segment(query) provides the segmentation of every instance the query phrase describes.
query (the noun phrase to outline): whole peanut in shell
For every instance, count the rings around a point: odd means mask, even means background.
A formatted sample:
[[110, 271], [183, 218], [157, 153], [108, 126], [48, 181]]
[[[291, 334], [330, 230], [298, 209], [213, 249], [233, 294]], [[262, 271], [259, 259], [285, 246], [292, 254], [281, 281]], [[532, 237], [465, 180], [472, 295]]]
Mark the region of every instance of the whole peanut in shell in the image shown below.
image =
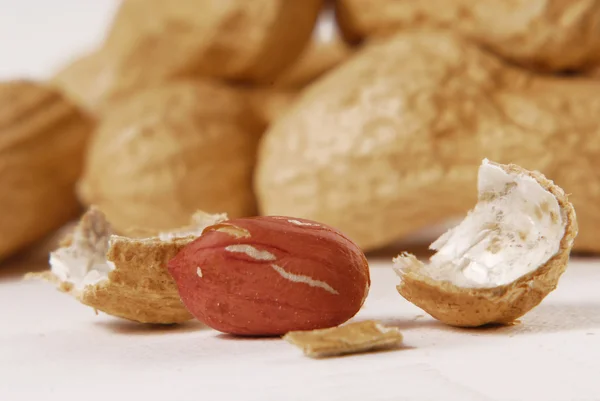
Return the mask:
[[219, 82], [182, 80], [146, 89], [122, 100], [107, 108], [102, 121], [90, 142], [84, 172], [79, 185], [79, 194], [86, 204], [95, 205], [105, 214], [117, 232], [122, 233], [137, 229], [153, 232], [172, 229], [185, 225], [198, 209], [216, 213], [226, 212], [235, 217], [255, 214], [255, 201], [251, 183], [257, 143], [263, 127], [254, 117], [242, 93]]
[[77, 179], [82, 170], [84, 149], [94, 124], [92, 119], [57, 91], [44, 85], [30, 81], [19, 80], [0, 83], [0, 260], [18, 251], [59, 227], [77, 215], [79, 208], [74, 188]]
[[402, 0], [338, 0], [337, 5], [338, 21], [346, 37], [353, 41], [368, 37], [382, 37], [398, 31], [406, 31], [422, 28], [446, 28], [461, 34], [506, 59], [525, 66], [550, 71], [587, 69], [600, 63], [600, 2], [595, 0], [519, 0], [515, 1], [497, 0], [486, 1], [470, 0], [426, 1]]
[[54, 74], [49, 84], [57, 88], [78, 105], [89, 113], [95, 115], [101, 114], [101, 108], [104, 97], [114, 78], [111, 74], [110, 68], [107, 68], [108, 62], [105, 52], [98, 50], [94, 50], [79, 55], [70, 61]]
[[600, 82], [589, 79], [561, 78], [534, 74], [508, 65], [461, 37], [443, 32], [399, 33], [388, 40], [373, 44], [302, 93], [291, 112], [271, 126], [263, 138], [255, 179], [261, 213], [292, 215], [319, 221], [339, 228], [365, 249], [381, 247], [427, 226], [464, 214], [475, 201], [476, 168], [483, 158], [517, 164], [529, 170], [537, 170], [550, 177], [568, 193], [577, 211], [580, 224], [575, 250], [600, 251], [597, 238], [600, 221], [600, 175], [599, 171], [600, 141]]
[[110, 99], [143, 87], [179, 77], [214, 77], [238, 81], [269, 82], [296, 59], [308, 43], [322, 5], [322, 0], [256, 0], [252, 1], [192, 0], [129, 0], [121, 3], [103, 45], [107, 60], [105, 67], [109, 72], [103, 75], [110, 77], [110, 83], [105, 89], [104, 99]]

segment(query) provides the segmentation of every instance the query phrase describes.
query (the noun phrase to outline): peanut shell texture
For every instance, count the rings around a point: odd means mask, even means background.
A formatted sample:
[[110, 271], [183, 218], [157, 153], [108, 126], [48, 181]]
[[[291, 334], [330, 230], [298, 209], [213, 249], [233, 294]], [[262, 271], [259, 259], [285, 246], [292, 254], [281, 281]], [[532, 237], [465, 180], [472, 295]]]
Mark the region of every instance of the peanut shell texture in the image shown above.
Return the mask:
[[25, 80], [0, 82], [0, 260], [19, 251], [58, 228], [78, 214], [80, 206], [75, 195], [75, 184], [83, 168], [84, 150], [94, 123], [93, 119], [64, 97], [60, 92], [43, 84]]
[[560, 278], [567, 268], [570, 253], [577, 236], [578, 226], [575, 210], [564, 191], [540, 173], [528, 171], [517, 165], [499, 165], [486, 160], [481, 166], [479, 176], [479, 201], [460, 224], [444, 234], [430, 246], [435, 252], [428, 262], [419, 261], [414, 255], [403, 254], [394, 259], [395, 270], [401, 279], [397, 289], [403, 297], [421, 308], [437, 319], [451, 326], [474, 327], [490, 324], [510, 324], [540, 304], [558, 285]]
[[112, 22], [102, 47], [109, 60], [105, 67], [110, 81], [105, 88], [104, 98], [108, 101], [148, 86], [182, 77], [211, 77], [242, 82], [270, 82], [300, 55], [308, 43], [322, 5], [322, 0], [256, 0], [252, 1], [190, 0], [129, 0], [122, 2]]
[[424, 29], [446, 29], [462, 35], [475, 43], [509, 61], [526, 67], [543, 71], [587, 70], [600, 64], [600, 3], [596, 1], [580, 0], [519, 0], [515, 1], [493, 0], [484, 2], [475, 0], [453, 0], [440, 2], [435, 0], [417, 1], [395, 0], [341, 0], [336, 2], [338, 22], [347, 39], [353, 41], [369, 38], [379, 38], [388, 36], [396, 32]]
[[167, 262], [175, 256], [184, 246], [198, 237], [204, 227], [214, 224], [226, 219], [226, 215], [220, 214], [212, 215], [199, 211], [194, 214], [186, 226], [142, 238], [117, 235], [103, 213], [95, 207], [91, 207], [81, 218], [78, 224], [58, 248], [50, 253], [50, 269], [46, 272], [29, 274], [33, 278], [41, 278], [55, 285], [57, 289], [71, 296], [83, 304], [112, 316], [140, 323], [157, 324], [169, 324], [182, 323], [193, 318], [181, 301], [175, 284], [167, 270]]
[[542, 172], [568, 191], [579, 216], [579, 236], [574, 249], [593, 252], [600, 250], [597, 239], [600, 222], [600, 175], [598, 167], [600, 152], [600, 82], [590, 79], [541, 75], [510, 66], [462, 37], [444, 32], [404, 32], [366, 46], [348, 61], [303, 91], [294, 104], [293, 110], [272, 124], [261, 141], [255, 183], [261, 213], [269, 215], [291, 215], [323, 222], [342, 230], [366, 250], [375, 249], [407, 237], [418, 230], [464, 215], [477, 198], [474, 190], [479, 162], [484, 158]]
[[92, 115], [101, 115], [104, 99], [114, 77], [110, 68], [110, 60], [102, 49], [95, 49], [78, 55], [57, 71], [50, 80], [49, 84], [57, 88], [61, 91], [75, 103]]
[[233, 217], [255, 214], [255, 201], [251, 183], [257, 143], [263, 126], [255, 119], [244, 97], [239, 91], [217, 82], [183, 80], [149, 88], [114, 104], [105, 114], [90, 143], [83, 175], [77, 190], [86, 205], [95, 205], [105, 214], [117, 232], [125, 233], [132, 229], [156, 231], [174, 229], [188, 223], [191, 215], [198, 209], [211, 213], [227, 212]]

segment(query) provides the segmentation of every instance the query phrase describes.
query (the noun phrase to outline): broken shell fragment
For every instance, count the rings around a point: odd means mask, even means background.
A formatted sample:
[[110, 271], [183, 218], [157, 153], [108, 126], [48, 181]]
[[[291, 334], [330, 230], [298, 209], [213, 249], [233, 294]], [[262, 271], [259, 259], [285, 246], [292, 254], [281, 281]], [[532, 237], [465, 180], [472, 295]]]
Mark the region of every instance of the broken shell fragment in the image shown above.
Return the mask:
[[84, 304], [111, 315], [143, 323], [157, 323], [166, 324], [183, 322], [192, 318], [180, 300], [176, 285], [166, 269], [167, 262], [172, 258], [185, 246], [199, 236], [205, 227], [218, 223], [226, 219], [226, 215], [211, 215], [199, 212], [193, 216], [191, 225], [175, 231], [162, 233], [155, 237], [141, 238], [130, 238], [114, 234], [103, 213], [92, 207], [83, 217], [69, 238], [61, 247], [50, 254], [51, 270], [43, 274], [43, 278], [55, 283], [60, 290], [70, 294]]
[[369, 320], [370, 321], [356, 322], [330, 328], [313, 330], [309, 331], [295, 331], [287, 333], [282, 339], [302, 349], [305, 355], [316, 358], [336, 356], [395, 348], [403, 342], [403, 336], [397, 327], [387, 327], [375, 321]]
[[444, 234], [429, 247], [437, 252], [424, 264], [411, 254], [404, 254], [394, 259], [394, 267], [401, 280], [397, 288], [402, 296], [440, 321], [453, 326], [472, 327], [493, 323], [507, 324], [522, 316], [540, 303], [556, 287], [560, 277], [565, 270], [577, 231], [575, 210], [562, 189], [538, 172], [530, 172], [516, 165], [502, 165], [484, 160], [479, 169], [478, 187], [479, 199], [475, 207], [459, 225]]

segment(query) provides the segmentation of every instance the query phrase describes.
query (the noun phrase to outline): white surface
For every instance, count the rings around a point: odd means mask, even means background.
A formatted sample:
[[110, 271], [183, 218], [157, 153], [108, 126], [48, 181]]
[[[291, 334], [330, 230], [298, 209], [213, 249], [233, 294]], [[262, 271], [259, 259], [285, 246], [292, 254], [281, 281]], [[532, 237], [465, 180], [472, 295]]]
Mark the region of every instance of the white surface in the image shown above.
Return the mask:
[[506, 400], [583, 401], [600, 400], [600, 386], [596, 381], [600, 368], [600, 266], [599, 262], [579, 261], [571, 264], [558, 289], [516, 326], [482, 330], [463, 330], [448, 328], [429, 317], [395, 293], [396, 276], [387, 265], [374, 263], [372, 289], [365, 306], [355, 319], [378, 319], [401, 328], [405, 337], [405, 349], [324, 360], [310, 360], [294, 347], [279, 339], [240, 339], [227, 337], [193, 322], [178, 328], [152, 328], [103, 315], [96, 316], [93, 311], [44, 283], [0, 278], [0, 304], [3, 320], [0, 336], [0, 400], [12, 401], [29, 400], [119, 400], [126, 399], [152, 401], [207, 400], [403, 400], [487, 401]]

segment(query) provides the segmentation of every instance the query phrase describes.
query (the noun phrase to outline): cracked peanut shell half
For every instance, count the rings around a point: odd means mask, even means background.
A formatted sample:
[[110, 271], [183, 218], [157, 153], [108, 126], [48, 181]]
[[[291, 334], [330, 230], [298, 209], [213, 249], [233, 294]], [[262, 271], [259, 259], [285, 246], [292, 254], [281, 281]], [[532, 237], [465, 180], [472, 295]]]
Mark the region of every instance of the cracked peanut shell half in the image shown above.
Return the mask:
[[111, 315], [143, 323], [157, 323], [166, 324], [183, 322], [192, 318], [180, 300], [176, 286], [166, 268], [167, 262], [177, 254], [183, 247], [198, 237], [205, 227], [226, 220], [226, 215], [211, 215], [199, 212], [193, 216], [191, 225], [176, 231], [166, 232], [153, 237], [143, 238], [130, 238], [113, 234], [112, 228], [102, 213], [95, 208], [91, 208], [83, 217], [71, 236], [65, 241], [62, 247], [51, 253], [50, 258], [51, 271], [42, 273], [43, 277], [56, 284], [60, 290], [70, 294], [84, 304]]
[[565, 270], [577, 231], [575, 211], [562, 189], [537, 172], [530, 172], [516, 165], [501, 165], [485, 160], [479, 168], [478, 187], [479, 200], [475, 207], [459, 225], [442, 235], [430, 247], [437, 252], [425, 264], [408, 253], [394, 259], [395, 270], [402, 280], [397, 289], [402, 296], [437, 319], [452, 326], [473, 327], [493, 323], [510, 323], [537, 306], [557, 285], [560, 277]]

